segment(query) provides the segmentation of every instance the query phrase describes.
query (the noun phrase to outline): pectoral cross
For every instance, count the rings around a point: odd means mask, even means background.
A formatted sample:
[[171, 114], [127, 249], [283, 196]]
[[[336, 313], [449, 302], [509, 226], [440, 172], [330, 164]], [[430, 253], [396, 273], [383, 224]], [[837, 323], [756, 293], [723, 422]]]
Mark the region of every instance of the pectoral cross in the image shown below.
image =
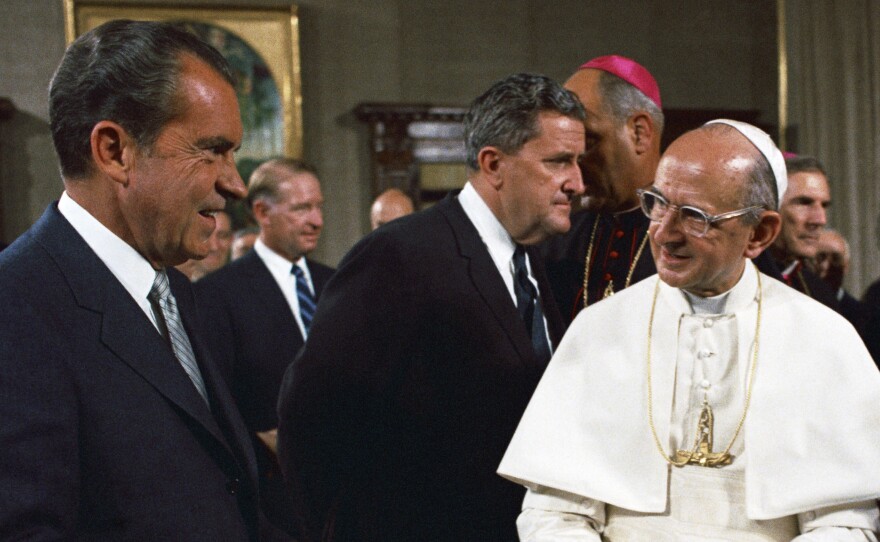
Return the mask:
[[614, 293], [613, 280], [610, 280], [603, 293], [603, 299], [610, 297], [615, 294]]
[[692, 451], [680, 450], [676, 451], [673, 460], [678, 463], [684, 462], [705, 467], [717, 467], [731, 464], [732, 456], [726, 452], [716, 453], [712, 451], [714, 416], [705, 396], [697, 427], [697, 433], [694, 447]]

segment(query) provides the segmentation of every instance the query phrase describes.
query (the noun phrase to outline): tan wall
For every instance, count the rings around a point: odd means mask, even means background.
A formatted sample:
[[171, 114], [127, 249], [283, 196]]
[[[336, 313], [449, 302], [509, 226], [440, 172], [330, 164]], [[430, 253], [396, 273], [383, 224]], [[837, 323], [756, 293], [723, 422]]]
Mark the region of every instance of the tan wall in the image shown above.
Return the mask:
[[[618, 53], [632, 56], [650, 68], [660, 83], [665, 107], [761, 109], [763, 123], [777, 120], [775, 1], [717, 0], [486, 0], [477, 3], [470, 0], [300, 0], [299, 5], [301, 33], [305, 158], [318, 165], [326, 196], [325, 235], [315, 257], [333, 265], [368, 228], [369, 189], [366, 129], [353, 118], [352, 109], [363, 101], [402, 101], [465, 105], [498, 78], [519, 71], [539, 72], [564, 80], [582, 61], [601, 54]], [[8, 242], [27, 228], [62, 190], [49, 137], [45, 88], [64, 50], [62, 0], [5, 0], [0, 3], [0, 96], [11, 97], [21, 113], [0, 127], [0, 185], [3, 201], [3, 236]], [[287, 5], [285, 1], [262, 0], [203, 1], [204, 5]]]

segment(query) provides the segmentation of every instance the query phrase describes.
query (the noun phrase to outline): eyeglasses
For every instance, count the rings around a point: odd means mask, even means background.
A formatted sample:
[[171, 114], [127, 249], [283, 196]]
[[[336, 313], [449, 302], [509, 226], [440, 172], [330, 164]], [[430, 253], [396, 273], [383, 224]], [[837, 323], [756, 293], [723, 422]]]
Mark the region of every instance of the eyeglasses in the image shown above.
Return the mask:
[[758, 205], [716, 215], [710, 215], [700, 209], [690, 206], [677, 206], [669, 203], [665, 198], [651, 191], [639, 189], [637, 192], [641, 201], [641, 208], [646, 216], [652, 221], [661, 222], [670, 210], [678, 211], [680, 222], [685, 232], [696, 237], [702, 237], [708, 233], [710, 227], [713, 223], [740, 216], [755, 210], [764, 209]]

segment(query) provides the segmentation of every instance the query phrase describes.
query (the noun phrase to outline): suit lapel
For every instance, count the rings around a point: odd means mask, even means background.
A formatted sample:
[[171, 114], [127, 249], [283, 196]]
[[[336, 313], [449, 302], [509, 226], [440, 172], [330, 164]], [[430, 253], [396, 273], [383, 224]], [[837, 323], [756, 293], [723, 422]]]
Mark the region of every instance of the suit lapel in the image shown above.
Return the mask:
[[445, 215], [457, 240], [461, 256], [468, 260], [468, 271], [475, 287], [511, 342], [523, 363], [527, 365], [537, 364], [529, 336], [507, 288], [476, 229], [455, 197], [450, 195], [443, 201], [437, 204], [438, 209]]
[[316, 301], [319, 300], [324, 287], [329, 278], [333, 274], [327, 272], [327, 268], [320, 267], [317, 263], [307, 259], [306, 261], [310, 272], [315, 292], [315, 297]]
[[214, 415], [212, 419], [218, 421], [224, 434], [230, 437], [225, 440], [242, 466], [248, 471], [255, 490], [258, 483], [257, 479], [256, 460], [250, 444], [250, 436], [241, 419], [225, 382], [211, 361], [200, 362], [204, 360], [210, 360], [210, 351], [204, 343], [200, 334], [190, 324], [202, 320], [197, 317], [197, 308], [191, 288], [186, 278], [176, 272], [169, 271], [169, 277], [178, 303], [185, 328], [190, 337], [192, 345], [201, 369], [202, 375], [211, 398]]
[[168, 346], [147, 317], [121, 284], [73, 228], [52, 204], [38, 223], [37, 235], [64, 275], [79, 305], [84, 308], [102, 314], [101, 342], [125, 364], [139, 375], [181, 411], [204, 427], [219, 443], [228, 449], [228, 445], [210, 411]]
[[532, 272], [538, 284], [541, 301], [542, 310], [546, 319], [549, 337], [555, 353], [556, 348], [561, 340], [564, 330], [564, 326], [561, 315], [556, 304], [550, 285], [545, 272], [543, 262], [537, 250], [530, 246], [527, 250]]
[[284, 295], [275, 279], [256, 251], [252, 251], [242, 258], [249, 258], [244, 269], [245, 273], [249, 278], [245, 281], [252, 294], [255, 307], [261, 307], [260, 311], [268, 314], [272, 314], [284, 320], [283, 325], [293, 330], [292, 334], [299, 337], [303, 341], [302, 334]]

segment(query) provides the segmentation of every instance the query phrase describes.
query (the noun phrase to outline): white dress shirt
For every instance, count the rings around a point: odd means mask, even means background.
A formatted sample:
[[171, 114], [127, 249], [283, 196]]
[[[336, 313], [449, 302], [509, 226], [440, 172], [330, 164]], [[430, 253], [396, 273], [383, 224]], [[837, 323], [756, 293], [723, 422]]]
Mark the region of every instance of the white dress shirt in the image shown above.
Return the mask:
[[[514, 304], [517, 303], [514, 286], [515, 274], [514, 265], [512, 260], [516, 245], [507, 231], [473, 187], [468, 181], [458, 196], [459, 201], [465, 213], [477, 230], [502, 278]], [[540, 290], [532, 272], [529, 256], [526, 252], [526, 266], [530, 280], [534, 286], [540, 300]], [[544, 320], [544, 326], [545, 332], [548, 336], [548, 345], [552, 346], [547, 329], [546, 314]]]
[[[267, 267], [281, 290], [303, 337], [307, 338], [307, 332], [301, 318], [297, 294], [296, 277], [291, 272], [293, 263], [268, 247], [258, 238], [254, 245], [254, 249]], [[296, 261], [296, 265], [302, 269], [307, 283], [314, 299], [315, 290], [305, 257], [303, 256]]]
[[60, 198], [58, 205], [59, 212], [63, 215], [131, 296], [159, 332], [158, 320], [148, 296], [156, 276], [157, 272], [146, 259], [131, 246], [111, 231], [71, 198], [65, 191]]

